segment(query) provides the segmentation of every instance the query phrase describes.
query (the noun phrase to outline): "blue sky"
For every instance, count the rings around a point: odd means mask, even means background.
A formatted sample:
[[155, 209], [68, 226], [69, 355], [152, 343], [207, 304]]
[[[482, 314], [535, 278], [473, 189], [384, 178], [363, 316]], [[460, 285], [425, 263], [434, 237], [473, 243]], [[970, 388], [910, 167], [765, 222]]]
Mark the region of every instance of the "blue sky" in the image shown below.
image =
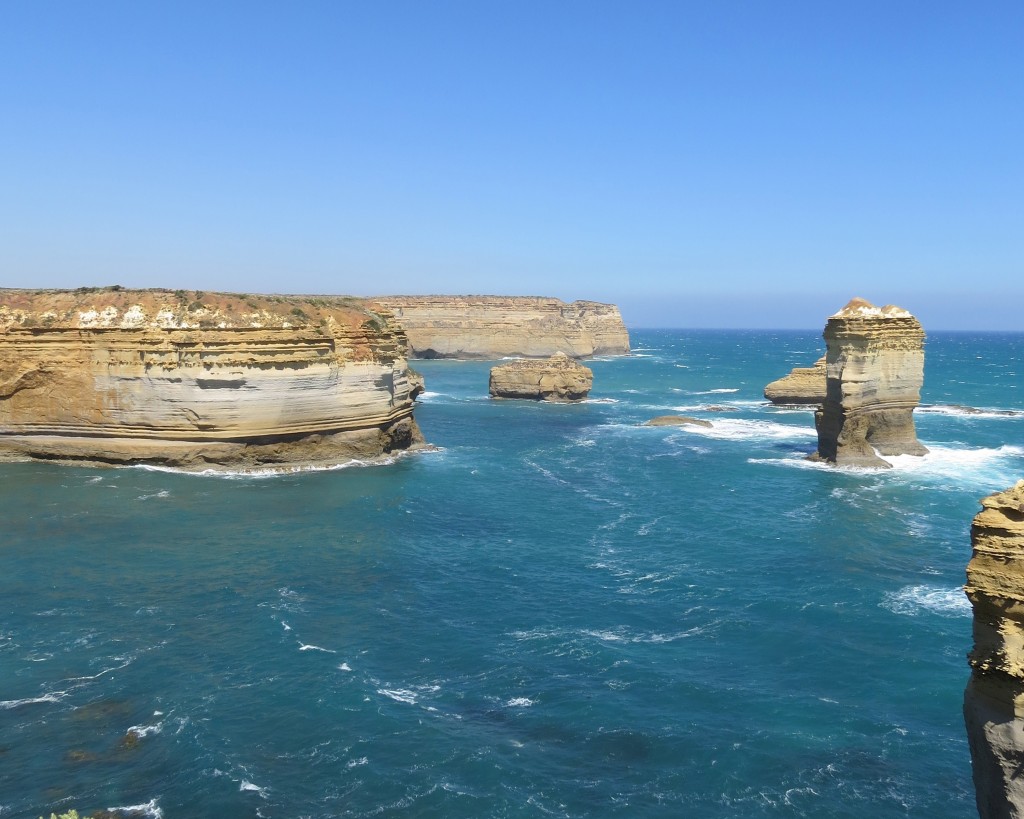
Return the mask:
[[60, 287], [106, 284], [262, 292], [534, 294], [617, 302], [631, 326], [816, 327], [854, 295], [907, 307], [933, 329], [1024, 329], [1024, 3], [1018, 2], [648, 2], [499, 2], [50, 2], [0, 3], [0, 287]]

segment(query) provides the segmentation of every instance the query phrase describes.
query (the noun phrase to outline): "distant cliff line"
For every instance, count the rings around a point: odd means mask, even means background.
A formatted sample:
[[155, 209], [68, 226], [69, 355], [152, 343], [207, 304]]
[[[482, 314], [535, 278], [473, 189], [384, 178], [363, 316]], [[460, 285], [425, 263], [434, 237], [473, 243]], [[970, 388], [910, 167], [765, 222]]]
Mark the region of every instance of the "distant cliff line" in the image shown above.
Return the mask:
[[612, 304], [580, 300], [569, 303], [550, 297], [459, 295], [430, 295], [426, 296], [380, 296], [365, 300], [393, 312], [408, 336], [411, 358], [495, 359], [513, 356], [543, 359], [560, 352], [575, 358], [628, 355], [630, 351], [629, 337], [618, 307]]

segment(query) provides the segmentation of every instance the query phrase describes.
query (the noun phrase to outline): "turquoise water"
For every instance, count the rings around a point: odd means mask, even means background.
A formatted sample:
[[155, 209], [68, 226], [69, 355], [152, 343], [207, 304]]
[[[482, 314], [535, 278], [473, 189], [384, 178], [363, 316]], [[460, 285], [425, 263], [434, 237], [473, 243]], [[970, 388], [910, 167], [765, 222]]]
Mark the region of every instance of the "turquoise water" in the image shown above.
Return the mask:
[[[811, 412], [769, 408], [760, 397], [764, 383], [821, 354], [817, 332], [633, 332], [634, 357], [593, 362], [595, 389], [585, 405], [553, 406], [486, 399], [488, 362], [418, 362], [430, 389], [416, 413], [427, 438], [442, 448], [384, 466], [268, 477], [213, 478], [137, 469], [81, 469], [39, 464], [0, 465], [0, 817], [36, 817], [54, 810], [132, 807], [146, 815], [201, 817], [971, 816], [973, 795], [960, 707], [970, 640], [970, 610], [960, 590], [978, 498], [1024, 477], [1024, 418], [997, 412], [1024, 409], [1024, 335], [930, 335], [918, 432], [933, 453], [884, 472], [837, 471], [805, 462], [815, 442]], [[647, 418], [676, 411], [708, 418], [712, 429], [638, 427]]]

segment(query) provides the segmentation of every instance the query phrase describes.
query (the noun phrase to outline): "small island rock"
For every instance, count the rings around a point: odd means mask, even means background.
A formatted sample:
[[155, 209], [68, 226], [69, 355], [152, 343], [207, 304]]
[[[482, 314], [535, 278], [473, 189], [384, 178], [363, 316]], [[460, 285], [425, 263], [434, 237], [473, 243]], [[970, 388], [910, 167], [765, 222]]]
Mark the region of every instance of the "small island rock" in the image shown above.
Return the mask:
[[713, 426], [711, 422], [706, 420], [685, 416], [666, 415], [656, 417], [644, 422], [643, 426], [675, 426], [694, 425], [709, 428]]
[[555, 402], [576, 402], [586, 398], [593, 384], [593, 374], [591, 369], [582, 365], [560, 351], [546, 360], [523, 359], [515, 360], [492, 368], [490, 372], [489, 392], [492, 397], [540, 400]]

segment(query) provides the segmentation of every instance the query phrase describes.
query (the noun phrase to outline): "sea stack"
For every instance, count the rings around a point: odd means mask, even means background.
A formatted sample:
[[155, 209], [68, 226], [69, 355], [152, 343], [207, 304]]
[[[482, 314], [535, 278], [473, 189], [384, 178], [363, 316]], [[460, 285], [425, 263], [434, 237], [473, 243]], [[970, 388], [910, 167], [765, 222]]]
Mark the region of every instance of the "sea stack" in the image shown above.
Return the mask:
[[593, 374], [591, 370], [575, 361], [563, 353], [559, 352], [546, 360], [519, 359], [494, 367], [490, 371], [489, 392], [492, 397], [529, 399], [556, 402], [573, 402], [583, 400], [588, 395], [593, 383]]
[[814, 413], [819, 445], [815, 458], [844, 466], [891, 467], [881, 456], [924, 455], [928, 450], [917, 440], [912, 411], [919, 404], [924, 365], [924, 332], [918, 320], [904, 309], [890, 305], [880, 308], [856, 297], [841, 310], [829, 318], [823, 334], [826, 342], [826, 395], [821, 407]]
[[810, 367], [794, 367], [789, 375], [768, 384], [764, 390], [764, 397], [775, 405], [821, 405], [826, 397], [826, 357], [822, 356]]
[[1024, 479], [1011, 488], [982, 499], [982, 510], [974, 519], [971, 531], [972, 557], [967, 568], [966, 593], [973, 607], [974, 647], [968, 658], [972, 671], [965, 693], [964, 716], [970, 746], [977, 805], [981, 819], [1024, 817], [1024, 647]]
[[59, 291], [0, 290], [0, 459], [35, 459], [102, 464], [156, 464], [191, 470], [286, 469], [337, 465], [423, 445], [414, 418], [404, 332], [392, 315], [343, 298], [251, 295], [158, 290], [128, 290], [112, 287]]

